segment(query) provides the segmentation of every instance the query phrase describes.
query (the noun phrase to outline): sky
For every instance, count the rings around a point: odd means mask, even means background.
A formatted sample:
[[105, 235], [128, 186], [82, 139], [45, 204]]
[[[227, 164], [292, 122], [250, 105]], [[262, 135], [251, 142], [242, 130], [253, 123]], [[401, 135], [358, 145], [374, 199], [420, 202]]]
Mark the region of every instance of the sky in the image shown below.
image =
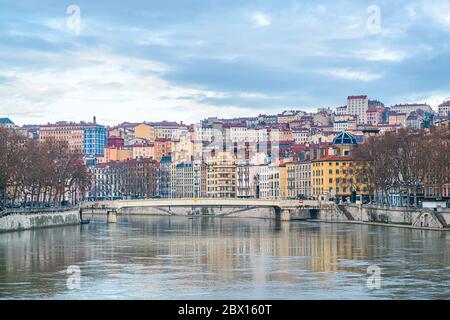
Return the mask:
[[0, 117], [9, 117], [17, 124], [40, 124], [62, 120], [73, 121], [90, 121], [94, 115], [99, 123], [112, 125], [125, 121], [134, 122], [172, 120], [193, 123], [208, 117], [255, 116], [262, 113], [271, 114], [293, 109], [313, 111], [321, 107], [334, 107], [345, 105], [347, 95], [367, 94], [369, 98], [381, 100], [386, 105], [410, 102], [426, 102], [435, 108], [450, 95], [450, 0], [373, 1], [227, 0], [194, 0], [60, 1], [0, 0]]

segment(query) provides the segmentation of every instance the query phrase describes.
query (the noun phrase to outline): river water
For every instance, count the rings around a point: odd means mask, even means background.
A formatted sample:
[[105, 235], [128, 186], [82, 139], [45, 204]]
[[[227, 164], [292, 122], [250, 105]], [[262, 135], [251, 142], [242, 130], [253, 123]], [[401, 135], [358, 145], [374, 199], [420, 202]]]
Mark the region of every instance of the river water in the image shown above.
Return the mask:
[[[0, 299], [273, 299], [450, 299], [450, 236], [448, 232], [429, 231], [361, 225], [302, 222], [282, 222], [254, 219], [163, 217], [147, 217], [130, 216], [120, 217], [117, 224], [107, 225], [104, 217], [94, 218], [89, 225], [62, 227], [0, 234]], [[369, 266], [380, 271], [380, 276], [367, 274]]]

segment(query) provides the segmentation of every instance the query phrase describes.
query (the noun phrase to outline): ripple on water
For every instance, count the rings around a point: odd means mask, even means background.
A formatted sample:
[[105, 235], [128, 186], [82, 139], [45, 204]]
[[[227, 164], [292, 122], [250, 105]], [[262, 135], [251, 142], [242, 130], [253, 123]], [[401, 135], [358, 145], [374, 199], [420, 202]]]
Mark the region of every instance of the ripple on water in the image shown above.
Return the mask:
[[[448, 244], [447, 237], [428, 233], [418, 233], [403, 229], [336, 224], [323, 224], [303, 222], [279, 225], [271, 221], [239, 219], [189, 220], [182, 217], [129, 217], [113, 226], [98, 220], [82, 228], [59, 228], [29, 231], [28, 236], [16, 237], [12, 242], [9, 236], [0, 235], [0, 297], [6, 299], [16, 298], [55, 299], [350, 299], [419, 299], [450, 298]], [[367, 267], [374, 264], [381, 267], [382, 289], [372, 291], [367, 288]], [[79, 265], [81, 272], [81, 289], [68, 291], [66, 284], [68, 275], [66, 271], [69, 265]]]

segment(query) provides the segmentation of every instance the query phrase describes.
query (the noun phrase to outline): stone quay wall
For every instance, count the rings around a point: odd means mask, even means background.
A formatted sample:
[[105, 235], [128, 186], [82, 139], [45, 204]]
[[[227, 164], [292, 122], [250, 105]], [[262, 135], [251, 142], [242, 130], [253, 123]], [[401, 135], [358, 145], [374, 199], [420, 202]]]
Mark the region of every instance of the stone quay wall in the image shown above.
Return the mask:
[[41, 209], [43, 210], [36, 210], [30, 211], [4, 212], [0, 214], [0, 232], [18, 231], [49, 227], [69, 225], [76, 225], [82, 223], [78, 209], [69, 209], [58, 211]]

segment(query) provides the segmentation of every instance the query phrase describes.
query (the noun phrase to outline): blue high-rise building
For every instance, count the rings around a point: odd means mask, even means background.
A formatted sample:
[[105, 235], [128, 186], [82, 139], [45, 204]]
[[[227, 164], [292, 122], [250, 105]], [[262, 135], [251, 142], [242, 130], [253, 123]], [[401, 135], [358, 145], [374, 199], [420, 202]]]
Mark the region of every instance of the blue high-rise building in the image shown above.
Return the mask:
[[107, 143], [107, 132], [106, 127], [95, 124], [91, 126], [87, 126], [83, 128], [83, 154], [87, 155], [96, 156], [104, 156], [104, 150]]

